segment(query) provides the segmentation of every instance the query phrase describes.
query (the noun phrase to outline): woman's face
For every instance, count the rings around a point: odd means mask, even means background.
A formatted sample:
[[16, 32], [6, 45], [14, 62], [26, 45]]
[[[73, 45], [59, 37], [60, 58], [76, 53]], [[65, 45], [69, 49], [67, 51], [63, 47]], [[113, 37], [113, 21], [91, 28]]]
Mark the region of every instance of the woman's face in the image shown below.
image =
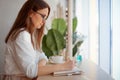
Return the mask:
[[41, 27], [45, 22], [46, 18], [48, 14], [48, 8], [44, 8], [44, 9], [39, 10], [35, 12], [34, 10], [31, 15], [32, 15], [31, 19], [34, 27], [37, 29], [40, 29]]

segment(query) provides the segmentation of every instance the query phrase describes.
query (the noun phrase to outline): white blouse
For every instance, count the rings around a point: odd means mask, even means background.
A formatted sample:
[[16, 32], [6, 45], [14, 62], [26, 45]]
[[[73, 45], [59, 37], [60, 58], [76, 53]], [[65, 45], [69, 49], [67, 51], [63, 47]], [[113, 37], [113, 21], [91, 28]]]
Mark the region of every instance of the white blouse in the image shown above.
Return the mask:
[[22, 31], [22, 33], [21, 31], [15, 41], [11, 42], [13, 41], [8, 41], [7, 45], [6, 43], [5, 59], [5, 73], [11, 75], [21, 75], [26, 76], [30, 78], [33, 78], [37, 76], [38, 70], [38, 62], [42, 59], [44, 58], [45, 59], [48, 61], [48, 60], [44, 53], [42, 52], [40, 52], [34, 49], [32, 45], [31, 40], [30, 34], [26, 31]]

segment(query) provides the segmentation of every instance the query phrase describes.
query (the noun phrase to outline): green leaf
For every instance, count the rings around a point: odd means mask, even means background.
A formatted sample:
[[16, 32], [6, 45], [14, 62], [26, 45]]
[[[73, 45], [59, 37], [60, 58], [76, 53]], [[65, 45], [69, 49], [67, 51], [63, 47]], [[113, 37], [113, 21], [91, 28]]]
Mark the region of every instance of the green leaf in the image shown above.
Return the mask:
[[52, 51], [54, 55], [58, 55], [59, 51], [63, 49], [65, 44], [64, 40], [65, 42], [63, 35], [61, 35], [59, 31], [52, 29], [50, 30], [49, 30], [47, 35], [46, 42], [48, 48]]
[[62, 18], [55, 18], [52, 22], [52, 28], [58, 30], [62, 35], [66, 35], [65, 34], [67, 28], [66, 21]]
[[84, 41], [78, 41], [75, 45], [73, 49], [73, 56], [75, 56], [78, 50], [78, 46], [79, 48], [83, 42]]
[[73, 58], [77, 52], [77, 45], [75, 45], [73, 49]]
[[84, 41], [78, 41], [77, 46], [78, 47], [80, 47], [83, 42]]
[[77, 17], [74, 17], [73, 20], [73, 32], [77, 31], [76, 30], [77, 24]]
[[47, 47], [46, 42], [46, 35], [44, 35], [42, 42], [42, 49], [44, 53], [45, 53], [48, 58], [53, 55], [52, 51]]

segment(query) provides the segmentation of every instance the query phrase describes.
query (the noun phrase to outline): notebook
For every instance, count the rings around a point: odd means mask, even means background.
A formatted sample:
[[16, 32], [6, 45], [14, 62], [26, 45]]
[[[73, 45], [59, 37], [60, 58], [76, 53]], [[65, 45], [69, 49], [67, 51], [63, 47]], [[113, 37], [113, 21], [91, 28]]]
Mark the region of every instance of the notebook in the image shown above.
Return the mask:
[[56, 76], [67, 76], [74, 75], [78, 75], [82, 73], [82, 72], [79, 68], [75, 67], [71, 70], [64, 71], [54, 72], [53, 75]]

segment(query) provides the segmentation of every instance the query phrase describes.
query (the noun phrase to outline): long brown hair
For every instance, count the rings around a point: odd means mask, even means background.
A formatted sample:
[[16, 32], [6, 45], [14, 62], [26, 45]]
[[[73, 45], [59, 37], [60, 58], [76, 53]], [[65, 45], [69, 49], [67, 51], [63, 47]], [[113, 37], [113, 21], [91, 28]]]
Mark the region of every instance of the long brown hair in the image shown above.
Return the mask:
[[[48, 10], [48, 16], [46, 17], [48, 17], [50, 12], [50, 8], [48, 4], [43, 0], [27, 0], [22, 7], [19, 13], [18, 14], [18, 15], [12, 27], [5, 40], [5, 43], [7, 43], [9, 39], [13, 41], [14, 40], [15, 40], [17, 36], [23, 29], [27, 29], [31, 36], [31, 41], [34, 47], [38, 46], [37, 47], [38, 50], [40, 47], [40, 42], [41, 42], [44, 29], [44, 25], [39, 29], [36, 30], [35, 34], [34, 38], [35, 36], [35, 42], [37, 43], [34, 43], [32, 36], [33, 35], [32, 28], [33, 27], [28, 26], [30, 27], [27, 27], [28, 23], [27, 21], [29, 16], [28, 15], [31, 10], [36, 11], [41, 9], [48, 8], [49, 12]], [[37, 46], [34, 46], [35, 45]]]

